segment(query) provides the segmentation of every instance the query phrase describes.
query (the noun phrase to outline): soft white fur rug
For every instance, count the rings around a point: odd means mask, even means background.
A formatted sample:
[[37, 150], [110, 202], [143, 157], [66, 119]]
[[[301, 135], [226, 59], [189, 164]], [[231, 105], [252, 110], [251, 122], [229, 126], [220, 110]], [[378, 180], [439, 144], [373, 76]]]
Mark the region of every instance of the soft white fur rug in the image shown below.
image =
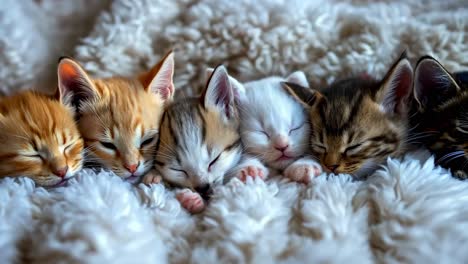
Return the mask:
[[[172, 192], [159, 185], [133, 187], [107, 172], [84, 171], [65, 187], [49, 191], [37, 187], [28, 179], [5, 179], [0, 182], [0, 258], [2, 263], [329, 263], [467, 263], [468, 251], [463, 247], [468, 241], [468, 183], [453, 179], [447, 171], [433, 165], [433, 159], [422, 152], [406, 157], [403, 161], [391, 160], [365, 182], [354, 182], [348, 175], [320, 176], [307, 186], [288, 182], [280, 177], [273, 177], [265, 183], [249, 181], [246, 185], [235, 180], [217, 189], [207, 211], [197, 216], [190, 216], [180, 207]], [[423, 54], [432, 54], [451, 70], [468, 69], [468, 13], [465, 1], [353, 1], [219, 0], [164, 0], [66, 1], [49, 0], [23, 1], [6, 0], [0, 7], [0, 68], [1, 90], [5, 93], [31, 87], [46, 90], [54, 86], [54, 68], [58, 55], [71, 55], [79, 59], [88, 70], [97, 76], [130, 75], [151, 67], [170, 47], [176, 50], [176, 86], [182, 94], [192, 94], [203, 85], [206, 67], [224, 63], [232, 75], [244, 81], [275, 74], [285, 74], [300, 69], [306, 72], [313, 86], [325, 85], [338, 78], [364, 72], [380, 77], [394, 58], [406, 47], [413, 61]]]

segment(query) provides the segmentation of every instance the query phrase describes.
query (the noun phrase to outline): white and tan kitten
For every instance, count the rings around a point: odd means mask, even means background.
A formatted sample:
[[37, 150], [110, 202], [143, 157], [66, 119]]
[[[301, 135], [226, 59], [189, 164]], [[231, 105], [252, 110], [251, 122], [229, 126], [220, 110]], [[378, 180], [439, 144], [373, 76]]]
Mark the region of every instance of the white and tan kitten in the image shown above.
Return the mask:
[[[291, 180], [306, 183], [322, 172], [321, 166], [311, 156], [307, 155], [310, 128], [306, 112], [303, 106], [294, 99], [282, 86], [282, 82], [296, 83], [302, 86], [308, 87], [308, 82], [303, 72], [297, 71], [285, 78], [274, 76], [242, 84], [230, 76], [230, 81], [239, 95], [238, 106], [240, 110], [240, 132], [245, 151], [252, 157], [257, 157], [266, 165], [272, 169], [278, 170]], [[264, 179], [268, 176], [269, 172], [267, 168], [261, 164], [257, 158], [246, 158], [240, 167], [238, 173], [242, 180], [246, 175], [254, 177], [258, 176]]]
[[[239, 119], [238, 112], [235, 106], [235, 95], [224, 67], [220, 66], [215, 69], [210, 78], [205, 89], [200, 97], [186, 98], [176, 101], [167, 107], [162, 118], [160, 132], [160, 140], [157, 150], [155, 160], [156, 168], [165, 182], [176, 188], [176, 195], [182, 206], [192, 213], [199, 213], [206, 207], [203, 198], [208, 199], [213, 186], [222, 184], [231, 170], [236, 166], [241, 158], [242, 148], [239, 132]], [[144, 182], [148, 184], [158, 182], [159, 178], [151, 175], [144, 178]]]

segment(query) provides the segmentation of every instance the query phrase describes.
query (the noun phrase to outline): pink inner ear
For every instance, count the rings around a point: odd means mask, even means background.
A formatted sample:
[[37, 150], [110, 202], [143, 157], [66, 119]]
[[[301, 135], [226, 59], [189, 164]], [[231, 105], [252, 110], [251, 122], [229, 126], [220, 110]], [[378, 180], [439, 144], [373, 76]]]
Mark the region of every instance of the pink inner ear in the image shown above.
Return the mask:
[[399, 77], [400, 77], [396, 89], [395, 94], [398, 99], [402, 98], [408, 95], [411, 88], [412, 80], [412, 74], [411, 72], [407, 73], [402, 72]]
[[167, 85], [167, 86], [159, 88], [158, 93], [163, 98], [161, 99], [166, 100], [171, 97], [172, 94], [174, 89], [173, 86], [174, 85]]
[[230, 87], [228, 82], [223, 82], [220, 86], [218, 90], [218, 96], [217, 94], [216, 104], [222, 105], [226, 115], [230, 118], [232, 113], [231, 113], [230, 109], [231, 97], [230, 91]]

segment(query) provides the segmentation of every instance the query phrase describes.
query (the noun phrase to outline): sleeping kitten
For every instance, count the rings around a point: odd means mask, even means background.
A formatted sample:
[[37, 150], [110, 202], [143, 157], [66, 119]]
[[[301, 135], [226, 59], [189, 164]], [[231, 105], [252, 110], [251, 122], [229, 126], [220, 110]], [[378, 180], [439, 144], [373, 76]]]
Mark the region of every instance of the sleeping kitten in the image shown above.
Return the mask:
[[[185, 209], [193, 213], [197, 213], [203, 210], [205, 206], [202, 196], [206, 199], [211, 191], [213, 185], [222, 184], [228, 171], [236, 165], [241, 158], [242, 149], [240, 137], [238, 130], [239, 124], [238, 115], [235, 105], [235, 95], [228, 78], [227, 72], [223, 66], [219, 66], [213, 72], [203, 93], [200, 98], [187, 98], [175, 102], [167, 108], [162, 119], [160, 133], [160, 140], [155, 160], [157, 170], [161, 173], [164, 180], [171, 185], [180, 188], [177, 192], [177, 198]], [[145, 177], [145, 183], [151, 183], [152, 178]]]
[[73, 110], [60, 102], [60, 94], [56, 92], [56, 98], [49, 97], [32, 91], [27, 91], [9, 97], [5, 97], [0, 100], [0, 177], [9, 177], [26, 176], [32, 179], [36, 184], [47, 187], [57, 186], [63, 184], [81, 169], [83, 161], [83, 143], [73, 118]]
[[411, 138], [417, 140], [423, 144], [436, 154], [437, 162], [443, 166], [451, 169], [455, 176], [462, 179], [468, 178], [468, 116], [465, 109], [468, 109], [468, 80], [466, 79], [468, 73], [459, 73], [452, 75], [436, 60], [429, 56], [424, 56], [419, 60], [415, 69], [414, 94], [417, 109], [416, 113], [411, 120], [414, 128], [412, 132]]
[[312, 131], [310, 141], [312, 153], [319, 158], [323, 168], [330, 173], [347, 173], [359, 178], [366, 176], [389, 157], [400, 156], [405, 149], [408, 129], [407, 113], [409, 109], [407, 105], [412, 89], [412, 67], [403, 54], [380, 82], [369, 79], [356, 78], [340, 81], [321, 91], [316, 91], [291, 83], [285, 84], [290, 93], [296, 97], [298, 101], [308, 108]]
[[174, 61], [172, 52], [170, 52], [155, 66], [148, 72], [136, 78], [115, 77], [104, 79], [92, 79], [78, 63], [68, 58], [61, 59], [58, 66], [59, 86], [64, 95], [65, 100], [76, 107], [79, 130], [84, 138], [85, 144], [90, 153], [88, 161], [97, 163], [106, 168], [111, 170], [119, 176], [131, 182], [138, 182], [143, 175], [153, 167], [153, 158], [157, 141], [160, 121], [165, 103], [171, 100], [174, 90], [172, 78], [174, 70]]
[[[304, 107], [285, 91], [280, 83], [285, 82], [294, 83], [308, 88], [308, 82], [303, 72], [298, 71], [293, 73], [285, 79], [280, 77], [270, 77], [255, 81], [248, 82], [243, 85], [230, 76], [231, 83], [240, 94], [239, 106], [241, 119], [240, 128], [241, 136], [246, 152], [258, 158], [269, 167], [283, 172], [285, 176], [295, 181], [307, 183], [311, 177], [319, 175], [322, 171], [320, 165], [310, 157], [303, 157], [307, 150], [307, 144], [310, 127]], [[268, 169], [261, 166], [256, 159], [250, 159], [249, 162], [245, 162], [239, 171], [241, 180], [247, 176], [256, 177], [260, 172], [263, 179], [268, 175]]]

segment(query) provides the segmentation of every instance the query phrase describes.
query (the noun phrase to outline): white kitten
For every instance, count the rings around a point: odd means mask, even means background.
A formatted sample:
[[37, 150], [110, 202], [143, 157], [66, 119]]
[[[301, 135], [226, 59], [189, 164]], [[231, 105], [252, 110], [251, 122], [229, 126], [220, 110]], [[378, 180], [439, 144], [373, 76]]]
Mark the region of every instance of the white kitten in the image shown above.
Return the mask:
[[[307, 114], [303, 107], [292, 98], [282, 87], [282, 82], [289, 82], [308, 87], [308, 82], [303, 72], [297, 71], [286, 78], [276, 77], [270, 77], [255, 81], [248, 82], [243, 85], [230, 76], [230, 82], [240, 94], [238, 103], [241, 119], [240, 128], [241, 138], [246, 152], [252, 156], [260, 158], [263, 163], [272, 168], [283, 171], [284, 175], [292, 180], [305, 183], [309, 182], [311, 177], [317, 176], [322, 172], [321, 167], [311, 156], [305, 156], [308, 150], [308, 141], [310, 130]], [[243, 175], [250, 171], [249, 175], [255, 174], [255, 168], [265, 174], [269, 173], [266, 168], [262, 168], [254, 158], [246, 158], [240, 166], [240, 174]]]

